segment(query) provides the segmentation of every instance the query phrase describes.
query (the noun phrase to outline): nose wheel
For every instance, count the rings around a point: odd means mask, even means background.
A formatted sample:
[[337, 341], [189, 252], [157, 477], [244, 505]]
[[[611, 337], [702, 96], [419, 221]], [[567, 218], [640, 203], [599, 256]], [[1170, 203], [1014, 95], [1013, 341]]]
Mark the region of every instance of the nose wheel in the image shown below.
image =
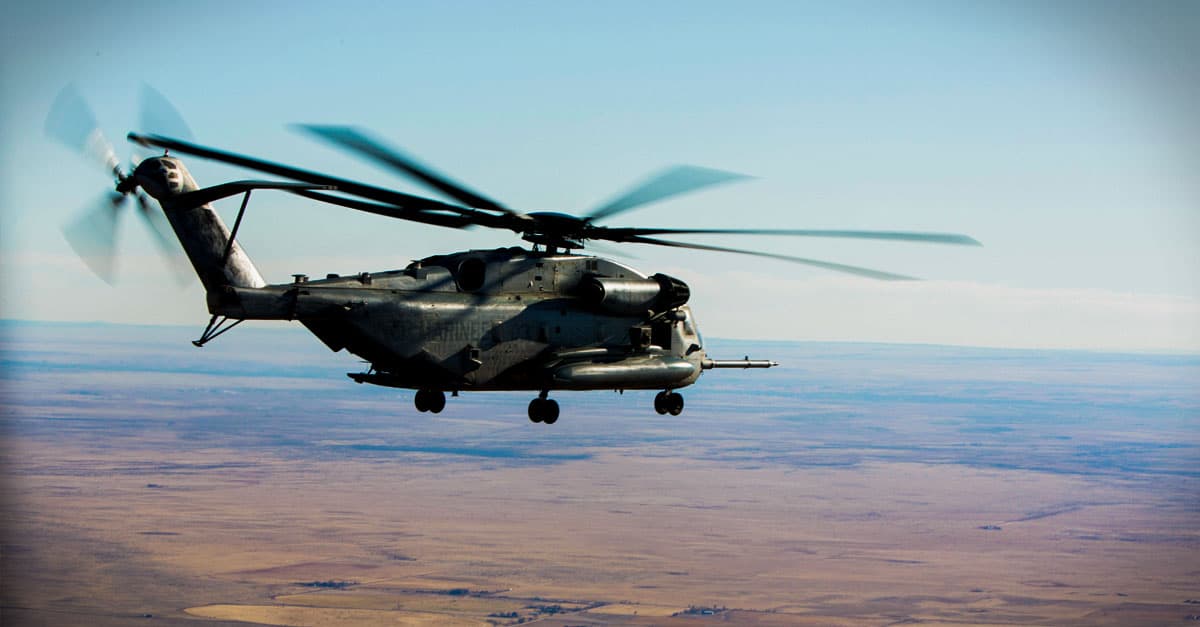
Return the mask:
[[543, 391], [541, 395], [530, 402], [528, 408], [528, 415], [530, 420], [535, 423], [554, 424], [558, 419], [560, 411], [558, 403], [554, 400], [548, 398], [548, 392]]
[[419, 389], [414, 398], [414, 404], [416, 409], [420, 412], [440, 413], [445, 408], [446, 402], [445, 393], [439, 390]]
[[684, 400], [681, 394], [674, 392], [668, 391], [659, 392], [654, 399], [654, 407], [656, 412], [661, 415], [669, 413], [674, 416], [680, 415], [684, 407]]

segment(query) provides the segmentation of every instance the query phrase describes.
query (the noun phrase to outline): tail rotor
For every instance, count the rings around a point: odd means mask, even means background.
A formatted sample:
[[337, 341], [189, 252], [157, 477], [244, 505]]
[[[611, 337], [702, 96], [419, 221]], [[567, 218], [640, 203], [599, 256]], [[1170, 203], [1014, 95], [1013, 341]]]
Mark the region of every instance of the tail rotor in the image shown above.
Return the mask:
[[[47, 117], [45, 131], [48, 136], [103, 168], [114, 180], [114, 189], [85, 207], [81, 214], [62, 228], [64, 236], [73, 249], [96, 275], [109, 284], [113, 284], [115, 279], [116, 240], [119, 220], [130, 197], [134, 198], [137, 211], [181, 285], [189, 279], [188, 265], [174, 237], [170, 224], [145, 193], [139, 190], [133, 178], [136, 155], [132, 155], [128, 171], [124, 171], [114, 148], [100, 128], [93, 111], [74, 85], [68, 85], [59, 93]], [[190, 137], [191, 133], [183, 119], [164, 97], [151, 87], [144, 85], [141, 96], [141, 124], [145, 130], [160, 131], [182, 137]]]

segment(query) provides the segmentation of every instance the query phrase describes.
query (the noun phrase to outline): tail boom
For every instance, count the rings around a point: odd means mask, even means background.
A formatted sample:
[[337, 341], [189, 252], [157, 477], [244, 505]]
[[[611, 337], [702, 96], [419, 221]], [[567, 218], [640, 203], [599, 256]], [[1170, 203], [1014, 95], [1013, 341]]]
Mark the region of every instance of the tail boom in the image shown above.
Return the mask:
[[209, 203], [197, 204], [190, 202], [185, 195], [200, 188], [179, 159], [164, 156], [147, 159], [138, 166], [131, 178], [158, 201], [203, 285], [210, 293], [222, 291], [226, 287], [260, 288], [267, 284], [238, 242], [230, 240], [230, 231], [214, 208]]

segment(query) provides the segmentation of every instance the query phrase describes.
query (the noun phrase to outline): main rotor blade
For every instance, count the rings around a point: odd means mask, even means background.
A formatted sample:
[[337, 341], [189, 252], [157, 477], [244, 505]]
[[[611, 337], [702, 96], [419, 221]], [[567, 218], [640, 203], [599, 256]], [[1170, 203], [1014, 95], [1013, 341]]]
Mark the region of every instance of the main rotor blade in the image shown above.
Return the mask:
[[514, 212], [495, 201], [452, 181], [428, 167], [420, 164], [397, 149], [385, 146], [382, 142], [369, 136], [363, 131], [353, 127], [343, 126], [297, 124], [293, 126], [329, 143], [354, 152], [408, 176], [449, 197], [469, 207], [510, 214]]
[[982, 246], [980, 242], [971, 237], [959, 234], [891, 231], [825, 230], [799, 229], [686, 229], [664, 228], [613, 228], [595, 227], [597, 234], [588, 236], [600, 239], [621, 238], [632, 236], [655, 235], [708, 234], [763, 235], [884, 240]]
[[140, 131], [155, 134], [175, 137], [190, 141], [194, 137], [190, 128], [178, 111], [168, 99], [148, 84], [143, 83], [141, 89]]
[[189, 263], [184, 255], [183, 251], [174, 235], [174, 231], [164, 213], [156, 208], [144, 193], [136, 193], [138, 212], [141, 216], [176, 280], [181, 286], [187, 284], [194, 276], [189, 269]]
[[647, 204], [710, 186], [751, 178], [746, 175], [693, 166], [681, 165], [664, 171], [637, 185], [624, 193], [593, 210], [586, 218], [590, 221], [596, 221]]
[[93, 272], [107, 283], [112, 284], [114, 279], [114, 259], [117, 219], [120, 208], [125, 199], [124, 195], [114, 192], [108, 192], [86, 209], [79, 218], [64, 226], [63, 233], [66, 239], [73, 249]]
[[119, 161], [111, 143], [107, 140], [101, 131], [91, 108], [83, 98], [74, 84], [69, 84], [61, 90], [52, 106], [45, 123], [45, 131], [47, 135], [68, 147], [98, 161], [111, 173], [120, 178]]
[[469, 208], [373, 186], [225, 151], [214, 149], [167, 137], [129, 133], [129, 140], [142, 145], [154, 146], [203, 158], [239, 166], [321, 186], [330, 186], [344, 193], [413, 211], [433, 211], [457, 214], [467, 217], [475, 224], [496, 228], [510, 228], [509, 223], [497, 219], [504, 217], [483, 213]]
[[640, 243], [671, 247], [741, 254], [781, 260], [880, 280], [920, 280], [915, 277], [897, 274], [855, 266], [806, 258], [749, 250], [699, 244], [668, 241], [638, 236], [634, 236], [626, 241], [634, 243]]

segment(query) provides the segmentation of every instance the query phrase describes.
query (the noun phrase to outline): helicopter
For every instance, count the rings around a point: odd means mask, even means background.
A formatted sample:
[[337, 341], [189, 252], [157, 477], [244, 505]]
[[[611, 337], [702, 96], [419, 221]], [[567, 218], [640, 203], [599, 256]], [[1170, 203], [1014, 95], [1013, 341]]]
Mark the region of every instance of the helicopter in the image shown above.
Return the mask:
[[[415, 390], [415, 410], [437, 414], [445, 408], [448, 396], [470, 391], [524, 391], [536, 393], [527, 410], [533, 423], [554, 424], [561, 411], [551, 392], [566, 390], [658, 390], [652, 405], [657, 414], [680, 415], [685, 402], [678, 390], [694, 384], [706, 370], [770, 368], [779, 364], [768, 359], [713, 359], [704, 348], [686, 281], [660, 273], [648, 275], [620, 262], [583, 252], [588, 242], [628, 243], [756, 256], [883, 280], [905, 280], [913, 277], [821, 260], [679, 240], [678, 236], [723, 234], [819, 237], [981, 245], [970, 236], [948, 233], [843, 230], [668, 228], [601, 225], [621, 213], [674, 196], [747, 178], [740, 174], [693, 166], [676, 166], [651, 177], [584, 214], [516, 211], [433, 170], [361, 129], [348, 126], [298, 125], [297, 130], [405, 177], [448, 199], [442, 201], [193, 143], [186, 125], [166, 100], [150, 87], [143, 87], [143, 128], [173, 128], [170, 134], [135, 132], [126, 137], [137, 147], [162, 150], [123, 169], [79, 93], [70, 86], [60, 94], [47, 120], [47, 134], [100, 160], [115, 179], [115, 190], [83, 218], [64, 229], [68, 241], [100, 277], [111, 281], [113, 236], [117, 211], [131, 196], [163, 251], [178, 257], [174, 236], [205, 290], [209, 322], [194, 345], [200, 348], [246, 320], [296, 320], [333, 351], [347, 351], [363, 359], [369, 367], [346, 375], [357, 383]], [[279, 190], [305, 199], [390, 218], [449, 229], [486, 228], [512, 233], [527, 245], [433, 255], [392, 270], [315, 278], [296, 273], [290, 282], [268, 284], [236, 238], [254, 190]], [[278, 177], [283, 180], [246, 179], [201, 188], [177, 155], [187, 155]], [[240, 195], [242, 201], [231, 230], [211, 203]]]

